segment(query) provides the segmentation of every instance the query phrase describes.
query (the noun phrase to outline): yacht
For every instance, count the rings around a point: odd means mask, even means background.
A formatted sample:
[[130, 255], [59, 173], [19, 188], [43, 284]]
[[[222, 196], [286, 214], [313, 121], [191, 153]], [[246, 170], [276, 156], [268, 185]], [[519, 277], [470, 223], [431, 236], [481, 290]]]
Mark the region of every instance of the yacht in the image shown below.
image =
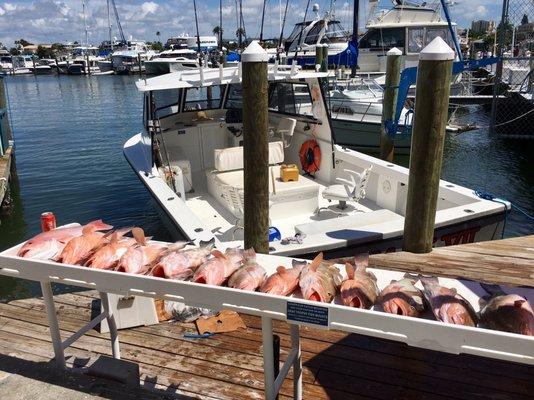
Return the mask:
[[[188, 49], [198, 51], [197, 36], [190, 36], [186, 34], [181, 34], [180, 36], [174, 37], [169, 38], [166, 43], [165, 47], [171, 50]], [[218, 49], [218, 40], [216, 36], [199, 36], [200, 44], [200, 51], [205, 52], [209, 52]]]
[[98, 63], [105, 58], [98, 56], [98, 48], [93, 46], [76, 46], [73, 50], [72, 56], [65, 60], [57, 63], [58, 71], [63, 74], [76, 75], [92, 74], [100, 71]]
[[375, 74], [384, 76], [386, 69], [386, 54], [391, 48], [396, 48], [402, 51], [402, 69], [410, 67], [417, 66], [420, 51], [435, 38], [439, 36], [447, 42], [451, 48], [455, 49], [456, 32], [455, 31], [456, 23], [451, 22], [455, 38], [451, 33], [448, 20], [442, 16], [442, 7], [440, 1], [431, 1], [423, 2], [399, 0], [392, 0], [393, 7], [388, 9], [380, 9], [378, 0], [370, 0], [371, 9], [366, 24], [367, 32], [359, 39], [358, 48], [358, 74]]
[[12, 74], [29, 74], [34, 72], [34, 65], [35, 63], [34, 56], [28, 55], [18, 55], [16, 56], [12, 56]]
[[35, 74], [41, 75], [52, 74], [57, 72], [57, 64], [55, 59], [39, 59], [35, 66]]
[[[408, 169], [338, 145], [333, 133], [323, 88], [329, 73], [302, 71], [295, 65], [291, 67], [269, 64], [268, 114], [269, 156], [269, 213], [271, 229], [285, 239], [270, 241], [271, 254], [308, 257], [322, 250], [327, 258], [349, 256], [362, 251], [394, 251], [402, 247], [404, 220], [407, 197]], [[169, 229], [177, 237], [199, 243], [211, 240], [223, 247], [243, 245], [243, 139], [241, 66], [224, 67], [217, 69], [181, 71], [137, 81], [136, 86], [143, 96], [143, 130], [130, 138], [124, 145], [124, 155], [133, 170], [152, 197]], [[476, 197], [474, 190], [441, 180], [436, 217], [435, 245], [439, 246], [495, 239], [501, 235], [506, 212], [509, 206]], [[291, 180], [282, 179], [281, 165], [289, 165], [300, 173]], [[312, 149], [313, 155], [311, 163], [306, 150]]]
[[302, 66], [311, 67], [315, 67], [316, 61], [316, 46], [319, 44], [328, 44], [328, 65], [353, 65], [356, 61], [356, 50], [350, 43], [350, 35], [348, 31], [344, 29], [339, 20], [336, 19], [332, 9], [322, 18], [320, 17], [319, 6], [314, 3], [313, 10], [315, 17], [313, 20], [297, 23], [289, 36], [283, 43], [288, 63], [295, 61]]
[[130, 40], [126, 42], [126, 46], [122, 50], [116, 51], [111, 55], [111, 60], [115, 73], [121, 74], [138, 73], [145, 70], [144, 62], [153, 58], [157, 54], [152, 50], [150, 50], [145, 42]]
[[198, 56], [195, 50], [188, 49], [178, 49], [174, 50], [166, 50], [158, 54], [153, 58], [151, 60], [145, 61], [145, 72], [149, 75], [159, 75], [191, 68], [198, 68]]
[[13, 67], [12, 60], [12, 56], [10, 55], [1, 55], [0, 58], [0, 70], [1, 72], [10, 73]]

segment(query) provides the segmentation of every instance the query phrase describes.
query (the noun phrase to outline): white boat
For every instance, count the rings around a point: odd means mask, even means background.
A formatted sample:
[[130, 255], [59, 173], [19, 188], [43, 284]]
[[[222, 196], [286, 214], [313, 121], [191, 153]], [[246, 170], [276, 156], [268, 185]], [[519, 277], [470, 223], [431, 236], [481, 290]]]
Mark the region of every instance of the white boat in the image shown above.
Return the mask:
[[[391, 0], [394, 8], [386, 9], [378, 9], [379, 0], [370, 0], [371, 9], [366, 25], [367, 32], [358, 41], [358, 74], [377, 74], [383, 76], [386, 70], [386, 52], [395, 47], [403, 52], [401, 69], [417, 66], [420, 51], [436, 37], [440, 36], [448, 43], [451, 48], [455, 49], [454, 39], [451, 34], [447, 19], [442, 16], [441, 1], [431, 1], [423, 2], [399, 0]], [[456, 23], [450, 22], [455, 31]]]
[[[334, 87], [329, 92], [328, 104], [330, 109], [332, 127], [338, 144], [368, 153], [377, 153], [380, 148], [380, 137], [384, 89], [374, 79], [357, 77], [351, 80], [343, 81], [335, 81]], [[413, 114], [410, 108], [403, 107], [398, 123], [398, 133], [394, 136], [395, 154], [409, 154], [411, 146], [411, 127]]]
[[153, 58], [157, 53], [151, 50], [150, 50], [145, 42], [130, 40], [126, 42], [126, 46], [123, 50], [116, 51], [111, 55], [111, 59], [114, 71], [119, 74], [137, 73], [144, 70], [144, 62]]
[[[272, 254], [309, 256], [323, 250], [327, 257], [348, 256], [360, 251], [394, 251], [402, 246], [405, 210], [407, 198], [408, 169], [337, 145], [332, 130], [322, 86], [329, 74], [269, 65], [269, 88], [270, 184], [270, 225], [278, 230], [283, 238], [291, 238], [290, 242], [274, 241], [270, 243]], [[169, 228], [175, 235], [195, 242], [214, 240], [223, 247], [242, 245], [243, 193], [242, 102], [240, 76], [240, 66], [226, 68], [176, 72], [136, 82], [138, 89], [144, 96], [143, 122], [144, 130], [130, 138], [124, 145], [124, 154], [133, 170], [152, 196]], [[441, 180], [436, 215], [435, 246], [495, 239], [501, 234], [506, 208], [501, 204], [478, 198], [472, 190]], [[280, 164], [300, 164], [301, 146], [313, 138], [321, 152], [320, 167], [311, 177], [301, 172], [297, 181], [282, 182], [280, 178]]]
[[179, 71], [186, 69], [198, 68], [198, 55], [194, 50], [186, 49], [179, 49], [175, 50], [167, 50], [160, 53], [150, 60], [144, 62], [145, 72], [149, 75], [159, 75]]
[[0, 58], [0, 70], [1, 72], [10, 73], [13, 67], [12, 60], [12, 56], [10, 55], [1, 55]]
[[[167, 41], [165, 47], [172, 50], [184, 49], [188, 49], [192, 50], [197, 51], [199, 46], [197, 42], [197, 36], [190, 36], [184, 33], [179, 36], [175, 37], [170, 37]], [[200, 51], [205, 52], [209, 52], [218, 49], [218, 40], [216, 36], [199, 36], [200, 44]]]
[[15, 56], [12, 56], [12, 69], [11, 73], [16, 75], [17, 74], [29, 74], [34, 72], [34, 56], [28, 55], [19, 55]]

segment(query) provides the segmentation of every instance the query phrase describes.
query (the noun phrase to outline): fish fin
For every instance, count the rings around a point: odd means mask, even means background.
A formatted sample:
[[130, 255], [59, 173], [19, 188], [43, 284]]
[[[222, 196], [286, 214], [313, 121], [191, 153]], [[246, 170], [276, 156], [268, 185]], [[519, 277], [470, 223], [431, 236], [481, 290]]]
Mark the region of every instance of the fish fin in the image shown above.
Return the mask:
[[517, 308], [521, 308], [522, 306], [526, 301], [525, 299], [520, 299], [522, 300], [516, 300], [514, 303], [514, 307]]
[[[208, 241], [200, 241], [199, 244], [200, 247], [214, 247], [215, 243], [215, 237], [214, 237]], [[192, 244], [194, 244], [193, 242]]]
[[282, 275], [286, 273], [287, 273], [287, 269], [283, 266], [278, 266], [276, 270], [278, 274]]
[[146, 238], [143, 229], [138, 227], [135, 227], [131, 229], [132, 233], [132, 234], [138, 244], [144, 246], [146, 245]]
[[108, 230], [113, 228], [113, 226], [106, 224], [101, 220], [103, 219], [98, 219], [100, 220], [95, 220], [88, 223], [86, 226], [91, 226], [95, 229], [93, 230]]
[[219, 258], [225, 258], [225, 259], [227, 258], [226, 255], [219, 250], [212, 250], [211, 253], [214, 257]]
[[366, 253], [362, 253], [358, 254], [354, 257], [355, 265], [358, 269], [361, 266], [365, 267], [364, 268], [368, 266], [369, 258], [369, 254], [368, 252]]
[[118, 232], [116, 231], [114, 231], [111, 236], [110, 241], [112, 243], [117, 243], [119, 239], [119, 237], [120, 237]]
[[183, 241], [178, 241], [168, 246], [168, 250], [171, 251], [178, 251], [184, 248], [188, 245], [193, 244], [190, 240], [189, 242]]
[[312, 271], [316, 271], [318, 266], [323, 262], [324, 256], [322, 252], [320, 252], [313, 260], [309, 266], [309, 267]]
[[354, 273], [355, 271], [354, 266], [349, 263], [345, 263], [345, 270], [349, 279], [353, 279], [354, 277]]
[[82, 231], [82, 235], [87, 235], [92, 233], [96, 231], [96, 228], [92, 225], [87, 225], [83, 227]]
[[303, 265], [304, 265], [308, 264], [304, 261], [301, 261], [294, 259], [292, 261], [292, 266], [295, 267], [299, 267]]
[[256, 253], [254, 249], [252, 248], [248, 249], [243, 251], [243, 259], [246, 260], [254, 260], [256, 257]]

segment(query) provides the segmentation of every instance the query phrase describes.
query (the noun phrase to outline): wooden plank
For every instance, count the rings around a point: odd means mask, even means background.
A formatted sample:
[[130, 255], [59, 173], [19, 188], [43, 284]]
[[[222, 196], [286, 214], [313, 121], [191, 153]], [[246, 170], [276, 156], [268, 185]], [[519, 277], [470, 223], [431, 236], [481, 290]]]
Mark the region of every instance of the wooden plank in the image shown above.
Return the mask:
[[[369, 267], [453, 278], [458, 279], [464, 279], [495, 284], [503, 284], [515, 286], [534, 286], [534, 235], [518, 239], [514, 238], [493, 242], [486, 242], [433, 249], [431, 253], [425, 254], [417, 254], [404, 252], [371, 255], [369, 261]], [[518, 247], [524, 248], [519, 253], [521, 257], [514, 257], [512, 249]], [[505, 249], [510, 245], [510, 250]]]

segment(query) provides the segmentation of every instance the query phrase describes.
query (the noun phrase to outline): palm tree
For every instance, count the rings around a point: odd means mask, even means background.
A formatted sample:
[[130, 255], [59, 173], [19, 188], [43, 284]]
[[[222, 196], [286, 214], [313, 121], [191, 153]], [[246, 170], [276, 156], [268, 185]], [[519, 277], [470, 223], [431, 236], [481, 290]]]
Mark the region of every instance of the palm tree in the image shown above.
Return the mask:
[[157, 31], [156, 34], [158, 43], [159, 41], [160, 43], [160, 38], [161, 34], [160, 31]]
[[223, 30], [220, 26], [215, 26], [212, 31], [214, 35], [218, 37], [219, 45], [220, 48], [222, 43], [222, 38]]

